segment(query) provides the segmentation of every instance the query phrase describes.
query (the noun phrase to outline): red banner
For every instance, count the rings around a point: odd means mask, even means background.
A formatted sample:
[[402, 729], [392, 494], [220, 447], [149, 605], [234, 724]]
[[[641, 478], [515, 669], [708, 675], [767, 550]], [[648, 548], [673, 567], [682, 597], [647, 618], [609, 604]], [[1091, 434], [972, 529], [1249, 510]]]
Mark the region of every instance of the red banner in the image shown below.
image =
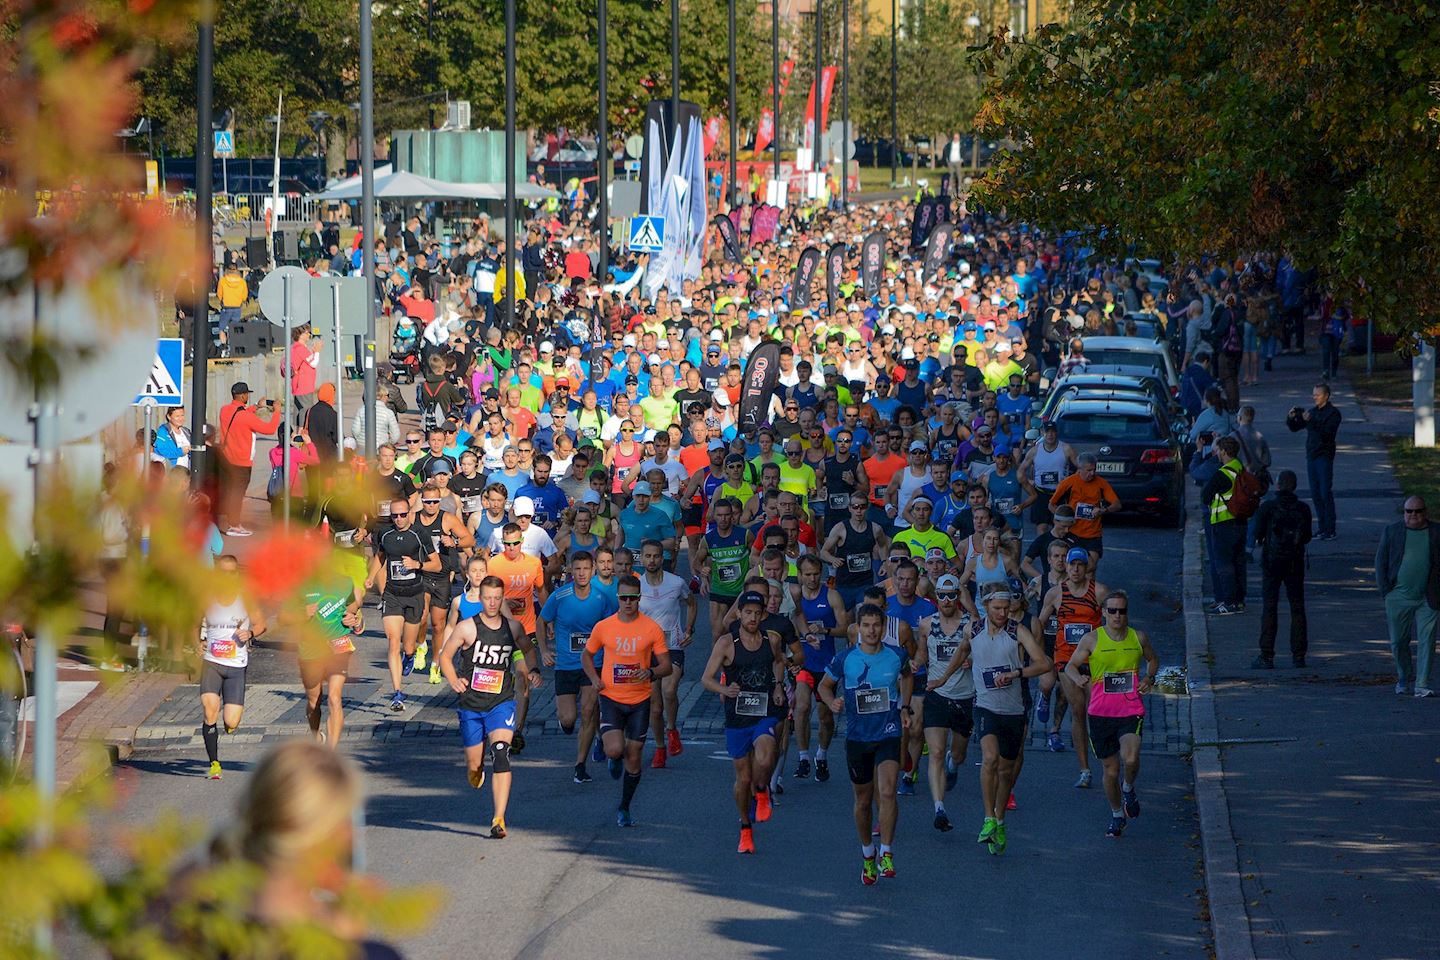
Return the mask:
[[[836, 66], [828, 66], [821, 69], [821, 117], [822, 131], [827, 122], [833, 89], [838, 70]], [[815, 120], [815, 86], [812, 82], [807, 100], [805, 119], [804, 134], [802, 142], [813, 151], [817, 148], [814, 126]]]
[[720, 116], [713, 116], [706, 121], [703, 128], [703, 153], [707, 158], [719, 140], [723, 129], [724, 121]]
[[[774, 98], [774, 87], [773, 83], [767, 87], [765, 101], [767, 105], [762, 108], [756, 134], [754, 150], [758, 153], [766, 148], [774, 138], [774, 118], [771, 104]], [[780, 66], [780, 101], [782, 105], [795, 65], [794, 60], [784, 60]]]

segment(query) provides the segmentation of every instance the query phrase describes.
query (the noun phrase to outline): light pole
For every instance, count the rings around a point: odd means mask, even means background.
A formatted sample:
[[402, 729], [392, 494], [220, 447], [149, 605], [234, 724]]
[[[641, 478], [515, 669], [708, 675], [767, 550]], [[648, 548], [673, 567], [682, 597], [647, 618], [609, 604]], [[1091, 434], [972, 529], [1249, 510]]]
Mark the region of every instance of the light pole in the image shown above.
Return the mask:
[[898, 133], [898, 76], [897, 63], [898, 13], [897, 0], [892, 0], [891, 58], [890, 67], [890, 82], [891, 92], [890, 117], [892, 158], [891, 169], [891, 186], [898, 182], [898, 154], [899, 150]]
[[729, 137], [729, 169], [728, 173], [729, 191], [728, 191], [730, 209], [737, 207], [739, 196], [736, 182], [738, 141], [737, 129], [736, 20], [736, 0], [729, 0], [728, 9], [729, 104], [728, 115]]
[[326, 122], [330, 119], [330, 113], [320, 110], [316, 110], [307, 114], [307, 121], [315, 136], [318, 181], [317, 182], [317, 189], [323, 190], [326, 182], [325, 157], [321, 139]]
[[[982, 22], [977, 12], [970, 14], [964, 23], [974, 31], [975, 39], [975, 46], [979, 46], [981, 42], [981, 30]], [[978, 162], [979, 142], [978, 131], [972, 129], [971, 133], [972, 143], [972, 171], [978, 171]], [[976, 74], [977, 94], [980, 81], [980, 76], [978, 68]], [[959, 185], [957, 185], [955, 194], [959, 195]]]
[[515, 66], [516, 0], [505, 0], [505, 42], [504, 61], [505, 83], [505, 207], [504, 211], [506, 244], [505, 253], [506, 283], [504, 293], [505, 306], [504, 315], [506, 331], [514, 329], [515, 309], [515, 294], [516, 246], [515, 213], [516, 175], [515, 152], [516, 141]]
[[822, 76], [823, 71], [822, 60], [822, 0], [814, 0], [814, 103], [812, 147], [812, 169], [815, 175], [815, 186], [817, 198], [822, 194], [820, 177], [822, 170], [821, 157], [822, 153], [821, 142], [822, 136], [821, 132], [823, 91]]
[[197, 241], [202, 255], [202, 276], [196, 277], [192, 338], [191, 458], [191, 489], [198, 491], [206, 474], [204, 466], [208, 368], [208, 354], [210, 342], [209, 299], [213, 269], [213, 160], [212, 99], [214, 47], [213, 8], [209, 0], [202, 0], [199, 14], [197, 68], [196, 164], [195, 168]]
[[373, 463], [376, 456], [376, 404], [377, 400], [376, 341], [375, 219], [374, 172], [373, 63], [372, 20], [371, 3], [362, 1], [359, 5], [359, 48], [361, 93], [358, 107], [360, 118], [359, 151], [362, 193], [360, 219], [362, 234], [362, 273], [365, 285], [366, 323], [366, 339], [363, 358], [364, 388], [365, 454], [368, 462]]
[[608, 47], [607, 43], [608, 23], [607, 0], [597, 0], [598, 40], [598, 118], [597, 141], [599, 167], [597, 180], [599, 249], [598, 254], [598, 275], [602, 284], [607, 282], [609, 259], [608, 188], [612, 160], [608, 138]]
[[[671, 0], [670, 8], [671, 16], [671, 103], [672, 111], [671, 122], [675, 125], [678, 132], [679, 116], [680, 82], [680, 11], [679, 0]], [[679, 137], [677, 131], [676, 142], [672, 145], [672, 149], [678, 149], [679, 143]]]
[[778, 182], [780, 178], [780, 64], [779, 41], [780, 37], [779, 14], [779, 0], [771, 0], [772, 28], [772, 132], [771, 145], [773, 161], [772, 168], [772, 180]]
[[842, 209], [848, 206], [848, 165], [849, 125], [848, 82], [849, 54], [849, 0], [842, 0], [842, 15], [841, 112], [841, 135], [839, 149], [841, 176], [841, 193]]

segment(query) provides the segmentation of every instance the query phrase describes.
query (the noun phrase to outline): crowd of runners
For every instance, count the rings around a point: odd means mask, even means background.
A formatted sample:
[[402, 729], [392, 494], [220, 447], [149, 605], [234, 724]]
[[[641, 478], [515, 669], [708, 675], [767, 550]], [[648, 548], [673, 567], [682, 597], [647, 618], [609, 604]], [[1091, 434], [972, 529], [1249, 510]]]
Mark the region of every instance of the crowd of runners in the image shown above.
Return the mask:
[[[493, 790], [492, 837], [504, 837], [515, 758], [525, 753], [529, 698], [550, 683], [560, 730], [574, 738], [573, 783], [590, 784], [593, 765], [619, 783], [615, 821], [629, 828], [642, 773], [684, 753], [679, 686], [685, 674], [722, 700], [741, 854], [756, 851], [756, 827], [775, 817], [785, 778], [829, 781], [834, 743], [851, 785], [864, 884], [895, 876], [896, 798], [929, 789], [936, 831], [954, 828], [945, 805], [977, 740], [983, 813], [976, 840], [995, 856], [1007, 850], [1006, 825], [1033, 728], [1048, 750], [1075, 754], [1077, 789], [1090, 789], [1096, 764], [1104, 787], [1105, 835], [1118, 838], [1142, 810], [1137, 790], [1144, 703], [1160, 665], [1116, 572], [1102, 575], [1105, 517], [1125, 506], [1089, 456], [1077, 455], [1039, 415], [1043, 370], [1071, 362], [1070, 337], [1114, 328], [1135, 288], [1127, 274], [1055, 239], [954, 203], [954, 246], [928, 275], [906, 203], [797, 211], [739, 261], [723, 261], [720, 243], [698, 279], [649, 300], [627, 279], [645, 264], [624, 262], [604, 284], [567, 257], [538, 258], [515, 326], [505, 330], [495, 299], [493, 246], [482, 236], [424, 269], [441, 290], [425, 326], [416, 407], [370, 465], [337, 465], [310, 487], [327, 493], [309, 512], [336, 540], [334, 561], [275, 622], [299, 633], [300, 670], [312, 735], [333, 747], [343, 738], [343, 689], [352, 656], [380, 653], [363, 628], [379, 614], [395, 715], [411, 709], [416, 684], [453, 689], [470, 785]], [[238, 581], [211, 605], [201, 629], [203, 724], [211, 778], [220, 778], [219, 731], [241, 725], [248, 644], [267, 630], [266, 616], [240, 594]], [[796, 258], [807, 245], [851, 244], [834, 303], [821, 276], [811, 308], [792, 309]], [[739, 422], [745, 359], [770, 339], [779, 340], [779, 379], [758, 427]], [[586, 226], [542, 210], [530, 235], [548, 251], [587, 250]], [[859, 240], [878, 229], [887, 239], [881, 289], [860, 287]], [[1188, 301], [1153, 313], [1159, 325], [1184, 323]]]

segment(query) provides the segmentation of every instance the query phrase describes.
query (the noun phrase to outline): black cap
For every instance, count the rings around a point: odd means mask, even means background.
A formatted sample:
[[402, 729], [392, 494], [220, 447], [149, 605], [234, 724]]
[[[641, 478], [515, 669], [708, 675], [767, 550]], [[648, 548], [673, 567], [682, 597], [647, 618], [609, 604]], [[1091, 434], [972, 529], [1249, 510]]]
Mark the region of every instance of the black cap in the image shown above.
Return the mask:
[[244, 381], [238, 381], [232, 385], [231, 390], [232, 398], [244, 394], [248, 394], [252, 392], [248, 384]]
[[638, 385], [639, 381], [638, 377], [632, 374], [626, 376], [625, 381], [625, 385]]
[[745, 592], [738, 598], [737, 607], [742, 608], [749, 605], [758, 605], [764, 607], [767, 603], [766, 598], [761, 595], [758, 591], [751, 590]]

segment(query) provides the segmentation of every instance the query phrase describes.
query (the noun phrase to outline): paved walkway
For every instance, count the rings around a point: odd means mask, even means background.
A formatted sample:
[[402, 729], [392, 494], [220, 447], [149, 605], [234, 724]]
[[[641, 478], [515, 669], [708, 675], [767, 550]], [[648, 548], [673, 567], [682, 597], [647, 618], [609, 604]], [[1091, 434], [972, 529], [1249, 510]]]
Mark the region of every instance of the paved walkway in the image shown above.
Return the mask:
[[[1433, 916], [1440, 888], [1440, 833], [1434, 817], [1440, 798], [1440, 701], [1396, 697], [1381, 600], [1373, 585], [1373, 555], [1382, 527], [1399, 518], [1400, 497], [1382, 441], [1383, 434], [1409, 434], [1408, 409], [1361, 407], [1346, 382], [1335, 383], [1333, 399], [1344, 415], [1335, 482], [1340, 539], [1311, 546], [1306, 590], [1310, 632], [1307, 669], [1288, 666], [1288, 608], [1283, 600], [1275, 671], [1253, 672], [1261, 613], [1259, 565], [1251, 567], [1246, 614], [1208, 620], [1208, 651], [1228, 819], [1219, 826], [1233, 834], [1241, 916], [1216, 916], [1217, 954], [1222, 958], [1440, 957], [1440, 941], [1414, 917]], [[1289, 407], [1309, 404], [1316, 360], [1313, 356], [1276, 358], [1277, 370], [1245, 398], [1257, 408], [1256, 424], [1270, 441], [1275, 469], [1295, 469], [1307, 502], [1303, 434], [1290, 434], [1282, 422]], [[1203, 820], [1209, 783], [1198, 760], [1203, 747], [1197, 741], [1197, 769]], [[1196, 741], [1206, 736], [1197, 720]]]

